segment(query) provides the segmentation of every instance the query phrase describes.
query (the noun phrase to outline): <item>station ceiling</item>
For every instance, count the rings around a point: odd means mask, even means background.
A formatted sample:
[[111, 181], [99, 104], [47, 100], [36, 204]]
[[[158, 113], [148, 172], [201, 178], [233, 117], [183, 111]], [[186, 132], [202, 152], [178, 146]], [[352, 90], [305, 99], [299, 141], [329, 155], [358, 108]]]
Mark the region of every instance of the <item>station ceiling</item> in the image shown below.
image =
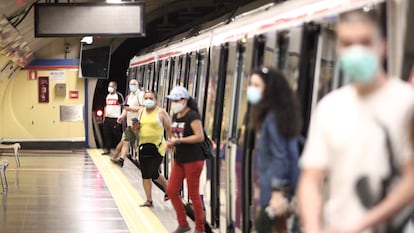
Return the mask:
[[[170, 34], [186, 24], [204, 16], [212, 12], [225, 9], [230, 9], [244, 3], [255, 1], [253, 0], [152, 0], [145, 1], [147, 37], [154, 41], [153, 33], [155, 33], [158, 39], [163, 37], [161, 36]], [[105, 0], [0, 0], [0, 14], [4, 15], [20, 33], [24, 40], [28, 42], [30, 49], [34, 53], [51, 42], [57, 38], [34, 38], [34, 8], [32, 7], [35, 2], [46, 3], [60, 3], [105, 2]], [[126, 38], [119, 38], [120, 41]]]

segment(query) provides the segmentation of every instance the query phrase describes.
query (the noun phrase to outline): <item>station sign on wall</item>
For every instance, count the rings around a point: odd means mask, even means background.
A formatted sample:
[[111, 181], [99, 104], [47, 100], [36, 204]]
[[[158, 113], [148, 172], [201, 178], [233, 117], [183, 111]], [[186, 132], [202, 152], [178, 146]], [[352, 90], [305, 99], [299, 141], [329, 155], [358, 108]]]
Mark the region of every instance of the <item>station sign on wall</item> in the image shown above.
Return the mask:
[[145, 36], [144, 21], [144, 8], [145, 4], [142, 2], [132, 2], [128, 3], [111, 4], [105, 3], [57, 3], [53, 4], [47, 3], [39, 3], [35, 4], [35, 37], [63, 37], [102, 36], [111, 36], [140, 37]]

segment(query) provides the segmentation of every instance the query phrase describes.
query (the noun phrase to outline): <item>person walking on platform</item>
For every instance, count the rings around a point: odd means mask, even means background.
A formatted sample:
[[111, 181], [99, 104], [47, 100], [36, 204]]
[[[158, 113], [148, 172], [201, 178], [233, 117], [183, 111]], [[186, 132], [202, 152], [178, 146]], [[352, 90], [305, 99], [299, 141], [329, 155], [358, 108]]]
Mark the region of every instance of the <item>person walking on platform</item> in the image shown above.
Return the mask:
[[113, 148], [116, 143], [120, 141], [122, 133], [122, 129], [121, 124], [118, 123], [117, 120], [121, 115], [122, 108], [120, 104], [124, 102], [124, 98], [121, 93], [117, 92], [117, 84], [114, 80], [108, 83], [108, 94], [106, 98], [106, 104], [104, 110], [105, 115], [103, 125], [104, 151], [102, 155], [110, 155], [110, 149]]
[[173, 116], [172, 131], [173, 137], [166, 143], [169, 149], [175, 148], [175, 154], [174, 161], [167, 187], [167, 193], [170, 198], [177, 215], [178, 223], [178, 227], [173, 233], [183, 233], [191, 230], [186, 219], [186, 215], [183, 203], [179, 194], [183, 180], [186, 179], [188, 188], [188, 194], [192, 202], [195, 218], [195, 229], [194, 233], [200, 233], [204, 232], [204, 214], [203, 207], [199, 191], [199, 185], [200, 175], [204, 166], [204, 155], [200, 144], [204, 139], [203, 129], [196, 103], [190, 96], [184, 87], [176, 86], [167, 97], [172, 101], [171, 108], [174, 114]]
[[260, 67], [253, 72], [250, 80], [250, 84], [247, 90], [247, 100], [252, 106], [250, 121], [248, 127], [258, 132], [258, 136], [256, 144], [256, 156], [260, 189], [259, 202], [260, 209], [255, 222], [255, 228], [258, 233], [269, 233], [273, 232], [282, 233], [288, 233], [287, 221], [291, 211], [289, 202], [295, 193], [299, 171], [298, 161], [299, 155], [299, 137], [302, 123], [298, 100], [285, 77], [282, 73], [272, 68], [264, 67]]
[[129, 83], [129, 89], [130, 93], [126, 96], [125, 101], [123, 104], [123, 110], [121, 115], [117, 120], [118, 123], [121, 123], [124, 118], [126, 117], [127, 121], [127, 126], [131, 126], [131, 120], [133, 117], [137, 117], [137, 114], [139, 110], [143, 107], [143, 101], [144, 91], [140, 90], [142, 89], [140, 85], [138, 85], [138, 81], [135, 79], [131, 79]]
[[139, 120], [135, 117], [134, 116], [131, 120], [132, 124], [131, 126], [127, 126], [126, 130], [123, 132], [121, 141], [120, 141], [115, 149], [111, 158], [111, 161], [123, 167], [124, 161], [124, 159], [129, 151], [131, 146], [136, 144], [137, 141], [139, 137], [139, 131], [140, 125]]
[[[142, 108], [143, 104], [143, 93], [144, 93], [140, 88], [136, 79], [131, 79], [129, 83], [129, 88], [130, 94], [125, 98], [125, 102], [123, 104], [123, 108], [121, 116], [118, 117], [117, 122], [120, 124], [126, 116], [127, 126], [132, 126], [132, 118], [137, 118], [137, 114], [140, 109]], [[118, 154], [114, 154], [111, 159], [113, 161], [117, 163], [122, 166], [128, 152], [126, 153], [121, 153], [119, 158]], [[124, 138], [125, 136], [126, 135], [121, 136]], [[120, 144], [123, 141], [121, 140]]]
[[[337, 38], [337, 52], [342, 70], [350, 80], [349, 84], [325, 96], [319, 103], [312, 117], [308, 137], [300, 163], [302, 170], [298, 188], [298, 193], [301, 218], [305, 232], [318, 233], [324, 232], [337, 233], [379, 233], [404, 232], [412, 215], [414, 192], [414, 153], [409, 134], [414, 105], [414, 91], [412, 87], [397, 78], [388, 77], [382, 65], [386, 56], [386, 45], [375, 15], [359, 10], [341, 14], [336, 26]], [[327, 189], [322, 189], [325, 180]]]
[[[143, 182], [143, 185], [147, 200], [140, 206], [143, 207], [153, 207], [152, 192], [152, 180], [156, 181], [165, 191], [166, 189], [167, 183], [164, 177], [159, 172], [161, 162], [162, 162], [166, 152], [166, 142], [164, 136], [164, 130], [169, 138], [171, 138], [171, 121], [167, 112], [163, 109], [157, 106], [157, 95], [153, 92], [146, 92], [144, 96], [144, 100], [143, 104], [145, 108], [141, 109], [138, 114], [140, 123], [139, 134], [139, 144], [138, 148], [139, 152], [139, 160]], [[163, 200], [168, 200], [167, 194]]]

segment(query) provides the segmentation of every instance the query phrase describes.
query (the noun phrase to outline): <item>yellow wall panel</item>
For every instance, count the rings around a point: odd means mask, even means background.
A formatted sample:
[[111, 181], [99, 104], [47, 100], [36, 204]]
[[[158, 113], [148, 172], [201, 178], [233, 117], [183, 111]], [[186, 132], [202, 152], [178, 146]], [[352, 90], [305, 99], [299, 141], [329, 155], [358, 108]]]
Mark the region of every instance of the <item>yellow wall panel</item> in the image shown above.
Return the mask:
[[[85, 80], [78, 78], [78, 70], [45, 70], [36, 72], [38, 77], [45, 76], [49, 77], [49, 103], [38, 103], [38, 80], [28, 80], [28, 71], [23, 70], [18, 72], [16, 76], [10, 80], [0, 75], [0, 139], [5, 141], [9, 140], [36, 141], [44, 140], [49, 141], [83, 141], [85, 138], [85, 121], [64, 122], [60, 120], [60, 106], [65, 105], [79, 105], [83, 106], [85, 101], [84, 86]], [[66, 84], [66, 96], [56, 96], [55, 87], [56, 83], [62, 83]], [[79, 95], [77, 99], [71, 99], [69, 95], [69, 91], [78, 91]], [[51, 72], [62, 72], [59, 78], [51, 79]], [[2, 62], [0, 58], [0, 67]]]

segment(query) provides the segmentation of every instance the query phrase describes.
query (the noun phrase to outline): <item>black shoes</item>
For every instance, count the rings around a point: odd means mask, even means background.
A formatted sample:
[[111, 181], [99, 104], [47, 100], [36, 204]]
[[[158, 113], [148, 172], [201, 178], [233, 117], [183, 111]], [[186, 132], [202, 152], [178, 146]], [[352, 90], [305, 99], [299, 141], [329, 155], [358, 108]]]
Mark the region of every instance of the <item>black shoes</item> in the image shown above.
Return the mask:
[[118, 160], [111, 158], [111, 161], [117, 164], [121, 167], [123, 167], [124, 163], [124, 159], [123, 158], [119, 158]]
[[110, 151], [109, 150], [105, 150], [101, 155], [110, 155]]

